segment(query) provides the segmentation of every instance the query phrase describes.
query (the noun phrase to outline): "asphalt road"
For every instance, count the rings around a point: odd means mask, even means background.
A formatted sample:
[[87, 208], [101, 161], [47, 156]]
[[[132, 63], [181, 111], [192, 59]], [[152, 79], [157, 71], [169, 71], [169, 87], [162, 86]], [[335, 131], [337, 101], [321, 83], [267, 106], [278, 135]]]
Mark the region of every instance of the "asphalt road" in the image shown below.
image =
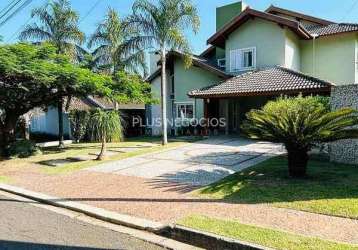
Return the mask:
[[33, 202], [14, 198], [10, 198], [0, 195], [0, 249], [82, 249], [144, 249], [148, 250], [155, 249], [163, 249], [159, 247], [109, 229], [84, 222], [80, 220], [61, 214], [52, 211], [41, 207], [35, 206]]

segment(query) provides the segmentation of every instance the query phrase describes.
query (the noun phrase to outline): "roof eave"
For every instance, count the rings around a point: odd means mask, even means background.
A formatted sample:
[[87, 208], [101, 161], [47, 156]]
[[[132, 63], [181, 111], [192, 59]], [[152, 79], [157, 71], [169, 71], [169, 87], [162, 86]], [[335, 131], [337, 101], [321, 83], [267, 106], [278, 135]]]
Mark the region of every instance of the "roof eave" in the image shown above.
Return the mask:
[[234, 18], [227, 24], [223, 28], [218, 31], [207, 40], [207, 44], [209, 44], [223, 48], [224, 47], [224, 43], [228, 35], [231, 33], [252, 17], [261, 18], [268, 21], [275, 22], [281, 25], [286, 26], [290, 28], [303, 38], [308, 39], [312, 38], [308, 31], [296, 21], [295, 21], [263, 12], [247, 8], [247, 9], [238, 16]]
[[235, 97], [266, 96], [276, 96], [284, 94], [285, 95], [305, 93], [324, 93], [329, 94], [331, 91], [331, 87], [333, 86], [328, 86], [326, 87], [308, 89], [286, 90], [272, 91], [250, 92], [242, 93], [234, 93], [212, 94], [203, 94], [187, 93], [188, 97], [193, 98], [207, 99], [210, 98], [222, 98]]
[[307, 15], [297, 12], [281, 8], [272, 5], [267, 9], [266, 8], [265, 12], [270, 13], [279, 13], [290, 16], [295, 17], [300, 19], [318, 24], [325, 25], [334, 24], [334, 22], [327, 20], [311, 16]]

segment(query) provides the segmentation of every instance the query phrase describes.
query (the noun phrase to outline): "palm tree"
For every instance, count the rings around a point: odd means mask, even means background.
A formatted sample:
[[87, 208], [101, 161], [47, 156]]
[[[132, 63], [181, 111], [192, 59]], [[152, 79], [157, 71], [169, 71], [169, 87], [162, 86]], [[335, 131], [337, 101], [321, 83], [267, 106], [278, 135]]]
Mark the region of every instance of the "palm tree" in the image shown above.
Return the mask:
[[136, 43], [146, 48], [154, 48], [159, 50], [161, 59], [161, 102], [163, 145], [167, 144], [167, 133], [166, 98], [167, 90], [166, 67], [166, 57], [167, 51], [174, 50], [180, 50], [186, 54], [185, 61], [187, 66], [191, 65], [190, 48], [189, 43], [185, 36], [184, 31], [189, 28], [196, 33], [198, 31], [200, 24], [200, 20], [197, 9], [192, 3], [191, 0], [159, 0], [157, 6], [147, 0], [136, 0], [133, 6], [133, 14], [128, 17], [125, 23], [126, 28], [129, 29], [136, 30], [140, 35], [136, 37]]
[[358, 125], [358, 111], [347, 108], [335, 111], [331, 111], [322, 103], [318, 97], [304, 97], [300, 96], [295, 98], [282, 97], [275, 101], [271, 101], [260, 110], [253, 110], [247, 114], [247, 120], [242, 126], [243, 130], [252, 138], [265, 140], [284, 144], [288, 154], [288, 166], [290, 177], [304, 177], [306, 174], [307, 165], [309, 158], [308, 152], [316, 145], [344, 139], [358, 138], [358, 129], [353, 127]]
[[124, 70], [128, 72], [137, 73], [141, 70], [144, 74], [146, 73], [145, 54], [144, 50], [139, 48], [135, 40], [136, 34], [133, 30], [129, 30], [125, 29], [119, 16], [115, 10], [109, 7], [106, 17], [103, 22], [99, 24], [96, 30], [89, 39], [88, 47], [91, 48], [96, 47], [93, 53], [96, 65], [103, 69], [108, 69], [113, 75], [120, 70]]
[[121, 140], [123, 135], [123, 130], [122, 125], [121, 118], [118, 111], [108, 111], [97, 109], [91, 114], [90, 121], [91, 130], [94, 134], [94, 137], [101, 141], [102, 145], [101, 150], [96, 160], [103, 160], [106, 155], [106, 143], [110, 141], [117, 140]]
[[[83, 33], [79, 30], [78, 25], [79, 16], [71, 7], [69, 0], [58, 0], [56, 1], [52, 1], [42, 7], [33, 9], [31, 15], [32, 17], [36, 17], [39, 23], [34, 23], [26, 26], [19, 36], [20, 40], [28, 40], [39, 43], [44, 42], [49, 42], [57, 48], [57, 53], [70, 55], [75, 61], [82, 51], [79, 45], [83, 43], [85, 37]], [[58, 103], [59, 131], [59, 146], [64, 148], [63, 137], [63, 101], [61, 97]]]

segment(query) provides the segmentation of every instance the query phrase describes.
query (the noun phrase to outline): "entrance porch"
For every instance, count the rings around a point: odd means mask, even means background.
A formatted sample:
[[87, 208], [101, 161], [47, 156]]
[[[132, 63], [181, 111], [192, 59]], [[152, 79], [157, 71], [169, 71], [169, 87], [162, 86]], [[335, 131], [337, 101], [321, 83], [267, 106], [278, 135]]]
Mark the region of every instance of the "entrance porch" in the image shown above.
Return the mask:
[[240, 127], [245, 117], [246, 113], [252, 109], [257, 109], [265, 105], [268, 101], [276, 98], [282, 95], [294, 96], [299, 94], [308, 95], [329, 95], [333, 84], [329, 82], [289, 69], [279, 66], [258, 70], [242, 74], [228, 79], [220, 83], [200, 89], [193, 90], [188, 93], [188, 96], [197, 99], [203, 99], [204, 103], [204, 118], [209, 119], [225, 119], [225, 126], [215, 126], [214, 130], [216, 130], [220, 133], [228, 134], [233, 133], [235, 134], [240, 133]]
[[234, 135], [240, 134], [241, 129], [240, 128], [242, 123], [246, 118], [246, 113], [253, 109], [258, 109], [265, 105], [268, 101], [276, 98], [272, 96], [257, 96], [253, 97], [242, 97], [214, 98], [208, 98], [204, 99], [204, 118], [209, 120], [216, 119], [218, 120], [223, 119], [225, 126], [218, 126], [217, 130], [219, 134], [236, 134]]

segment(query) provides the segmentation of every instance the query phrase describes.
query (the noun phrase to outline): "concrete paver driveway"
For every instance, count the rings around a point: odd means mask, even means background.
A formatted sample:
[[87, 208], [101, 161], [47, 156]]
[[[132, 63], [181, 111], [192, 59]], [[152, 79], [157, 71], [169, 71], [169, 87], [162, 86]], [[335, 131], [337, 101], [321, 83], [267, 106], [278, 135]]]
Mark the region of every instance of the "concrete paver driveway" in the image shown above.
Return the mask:
[[265, 142], [260, 142], [239, 138], [217, 137], [212, 138], [200, 141], [174, 149], [133, 157], [118, 161], [101, 164], [86, 170], [108, 173], [154, 179], [170, 182], [174, 182], [198, 186], [208, 185], [238, 171], [256, 164], [284, 152], [282, 145]]

